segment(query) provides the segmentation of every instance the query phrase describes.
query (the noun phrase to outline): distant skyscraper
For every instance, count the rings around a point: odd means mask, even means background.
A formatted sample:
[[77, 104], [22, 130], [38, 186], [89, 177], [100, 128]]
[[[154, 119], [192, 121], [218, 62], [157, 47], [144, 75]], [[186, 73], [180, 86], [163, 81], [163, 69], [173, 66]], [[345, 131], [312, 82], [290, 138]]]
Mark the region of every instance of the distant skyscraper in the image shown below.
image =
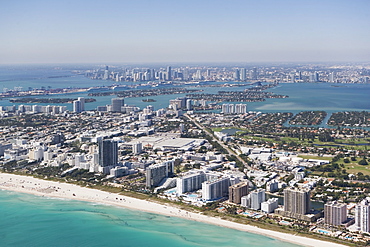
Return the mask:
[[81, 113], [82, 111], [81, 101], [77, 100], [73, 101], [73, 112], [77, 113]]
[[186, 102], [186, 106], [187, 110], [192, 110], [192, 100], [191, 99], [187, 99]]
[[341, 224], [347, 220], [347, 205], [342, 203], [339, 203], [335, 201], [331, 202], [329, 202], [324, 205], [324, 221], [327, 225], [328, 224], [336, 226]]
[[81, 103], [81, 111], [85, 111], [85, 98], [83, 97], [78, 97], [78, 99]]
[[319, 82], [319, 74], [316, 72], [311, 72], [309, 76], [309, 81], [312, 82]]
[[330, 83], [334, 83], [335, 81], [335, 72], [334, 71], [330, 73], [329, 76], [329, 81]]
[[103, 78], [104, 80], [108, 80], [109, 78], [109, 70], [107, 65], [104, 72], [104, 77]]
[[140, 154], [142, 151], [142, 144], [141, 142], [137, 142], [138, 143], [134, 143], [132, 146], [132, 150], [133, 154]]
[[356, 204], [355, 219], [355, 225], [357, 228], [357, 230], [367, 233], [370, 233], [370, 198], [368, 197], [364, 199], [357, 205]]
[[252, 80], [257, 80], [258, 77], [257, 68], [255, 67], [251, 70], [250, 75], [250, 76]]
[[239, 69], [235, 69], [234, 74], [234, 80], [240, 80], [240, 73]]
[[245, 81], [246, 79], [246, 69], [245, 68], [241, 68], [240, 71], [240, 80]]
[[310, 199], [310, 190], [305, 189], [301, 190], [294, 188], [288, 188], [284, 190], [284, 211], [287, 211], [292, 213], [297, 214], [303, 215], [308, 213], [309, 212], [311, 208]]
[[114, 112], [121, 112], [121, 107], [124, 106], [124, 98], [112, 98], [111, 103], [112, 101], [112, 105], [111, 110]]
[[172, 80], [172, 71], [171, 66], [168, 66], [167, 69], [167, 79], [168, 81]]
[[117, 142], [110, 139], [106, 139], [104, 140], [100, 140], [98, 144], [99, 144], [99, 166], [104, 167], [117, 165], [118, 161], [118, 146]]
[[235, 113], [238, 114], [245, 114], [247, 111], [247, 104], [235, 104]]
[[198, 69], [195, 74], [194, 77], [195, 80], [202, 80], [201, 70], [199, 69]]

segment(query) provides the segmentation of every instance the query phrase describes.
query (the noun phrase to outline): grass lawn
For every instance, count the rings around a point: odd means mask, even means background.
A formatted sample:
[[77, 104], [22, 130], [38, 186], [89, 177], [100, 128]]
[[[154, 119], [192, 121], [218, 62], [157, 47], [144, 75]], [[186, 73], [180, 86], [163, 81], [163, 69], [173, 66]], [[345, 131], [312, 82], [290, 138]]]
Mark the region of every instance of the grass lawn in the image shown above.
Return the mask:
[[365, 175], [370, 175], [370, 167], [369, 165], [365, 166], [360, 165], [356, 162], [346, 163], [342, 162], [338, 162], [340, 165], [340, 163], [344, 164], [345, 168], [349, 174], [358, 174], [356, 173], [361, 172]]
[[324, 157], [312, 155], [298, 155], [298, 157], [305, 159], [314, 159], [323, 160], [327, 160], [331, 161], [332, 159], [332, 157]]

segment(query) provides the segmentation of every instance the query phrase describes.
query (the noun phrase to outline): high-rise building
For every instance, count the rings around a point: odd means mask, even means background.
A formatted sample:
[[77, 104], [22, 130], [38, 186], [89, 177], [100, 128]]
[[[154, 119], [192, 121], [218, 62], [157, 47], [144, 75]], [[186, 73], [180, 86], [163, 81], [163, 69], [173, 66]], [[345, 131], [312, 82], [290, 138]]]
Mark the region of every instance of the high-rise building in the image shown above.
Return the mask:
[[229, 201], [233, 203], [240, 204], [241, 202], [241, 198], [246, 195], [248, 194], [248, 183], [243, 182], [239, 182], [241, 183], [238, 183], [229, 187]]
[[198, 173], [190, 174], [180, 178], [177, 178], [176, 189], [177, 187], [177, 193], [180, 195], [184, 193], [193, 191], [198, 190], [202, 188], [202, 183], [206, 181], [206, 176], [204, 172], [200, 172]]
[[167, 78], [165, 78], [169, 81], [172, 80], [172, 71], [171, 66], [167, 66]]
[[81, 113], [82, 111], [81, 101], [77, 100], [73, 101], [73, 112], [77, 113]]
[[329, 82], [334, 83], [335, 81], [335, 72], [334, 71], [330, 73], [329, 76]]
[[78, 101], [82, 102], [81, 103], [81, 110], [84, 111], [85, 111], [85, 98], [83, 97], [78, 97]]
[[85, 98], [81, 97], [80, 96], [77, 100], [73, 101], [73, 111], [77, 113], [83, 112], [85, 109]]
[[192, 100], [191, 99], [187, 99], [186, 102], [186, 109], [188, 110], [192, 110]]
[[246, 69], [245, 68], [241, 68], [240, 71], [240, 80], [245, 81], [246, 79]]
[[243, 114], [247, 113], [247, 104], [235, 104], [235, 113], [238, 114]]
[[343, 203], [339, 203], [336, 201], [332, 201], [334, 202], [329, 202], [324, 205], [324, 221], [327, 225], [328, 224], [336, 226], [339, 225], [343, 223], [347, 220], [347, 205]]
[[258, 76], [257, 69], [255, 66], [250, 72], [250, 78], [253, 80], [257, 80]]
[[124, 106], [124, 98], [112, 98], [111, 103], [112, 101], [112, 105], [111, 110], [113, 112], [121, 112], [121, 111], [122, 108], [120, 107]]
[[356, 205], [355, 218], [355, 225], [357, 228], [357, 230], [367, 233], [370, 233], [370, 197], [366, 197], [368, 198], [363, 199], [360, 203]]
[[174, 162], [175, 161], [171, 160], [158, 164], [150, 165], [146, 170], [146, 187], [149, 188], [155, 187], [159, 185], [162, 180], [172, 174], [173, 174], [174, 170]]
[[228, 177], [224, 177], [211, 181], [203, 182], [202, 185], [202, 199], [206, 201], [213, 200], [228, 196], [228, 189], [230, 185], [230, 178]]
[[222, 107], [222, 113], [225, 114], [231, 114], [235, 113], [234, 104], [223, 104]]
[[171, 101], [170, 99], [169, 105], [175, 110], [182, 109], [182, 100], [178, 99], [172, 99]]
[[306, 215], [305, 214], [309, 213], [310, 209], [311, 209], [310, 198], [310, 190], [306, 189], [302, 189], [302, 190], [295, 188], [288, 188], [284, 190], [284, 211], [288, 211], [294, 214]]
[[137, 142], [138, 143], [134, 143], [132, 146], [132, 150], [133, 154], [140, 154], [142, 151], [142, 144], [141, 142]]
[[118, 146], [117, 142], [110, 139], [103, 139], [98, 142], [99, 146], [99, 166], [104, 167], [117, 165], [118, 161]]
[[256, 190], [251, 192], [248, 196], [250, 196], [250, 208], [256, 210], [262, 209], [261, 208], [261, 203], [265, 201], [265, 190], [260, 188]]
[[319, 76], [318, 72], [311, 72], [309, 76], [309, 81], [312, 82], [319, 82]]
[[110, 79], [109, 78], [109, 69], [107, 65], [104, 72], [104, 74], [103, 79], [106, 80]]
[[239, 69], [235, 69], [234, 74], [234, 80], [240, 80], [240, 73]]

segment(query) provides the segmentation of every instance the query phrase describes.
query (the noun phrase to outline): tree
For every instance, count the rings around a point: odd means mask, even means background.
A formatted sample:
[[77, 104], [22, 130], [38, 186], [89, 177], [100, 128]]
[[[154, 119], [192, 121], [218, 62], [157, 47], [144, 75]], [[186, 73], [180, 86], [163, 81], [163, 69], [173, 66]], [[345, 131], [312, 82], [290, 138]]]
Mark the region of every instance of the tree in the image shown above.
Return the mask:
[[358, 162], [359, 165], [364, 165], [362, 166], [368, 165], [368, 161], [367, 163], [366, 159], [363, 159]]

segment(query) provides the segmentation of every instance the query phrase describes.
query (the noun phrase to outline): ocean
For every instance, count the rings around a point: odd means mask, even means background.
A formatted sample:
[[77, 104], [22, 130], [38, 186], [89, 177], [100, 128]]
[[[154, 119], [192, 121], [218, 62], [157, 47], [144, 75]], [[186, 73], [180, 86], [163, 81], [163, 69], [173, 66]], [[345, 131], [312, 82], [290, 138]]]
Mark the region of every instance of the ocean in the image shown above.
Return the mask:
[[48, 246], [90, 246], [150, 246], [154, 247], [165, 246], [177, 246], [181, 247], [192, 246], [245, 246], [256, 247], [260, 246], [289, 247], [299, 246], [281, 241], [269, 237], [216, 226], [188, 220], [105, 205], [79, 201], [54, 198], [42, 197], [10, 191], [0, 190], [0, 210], [3, 214], [0, 223], [0, 246], [35, 246], [39, 247]]

